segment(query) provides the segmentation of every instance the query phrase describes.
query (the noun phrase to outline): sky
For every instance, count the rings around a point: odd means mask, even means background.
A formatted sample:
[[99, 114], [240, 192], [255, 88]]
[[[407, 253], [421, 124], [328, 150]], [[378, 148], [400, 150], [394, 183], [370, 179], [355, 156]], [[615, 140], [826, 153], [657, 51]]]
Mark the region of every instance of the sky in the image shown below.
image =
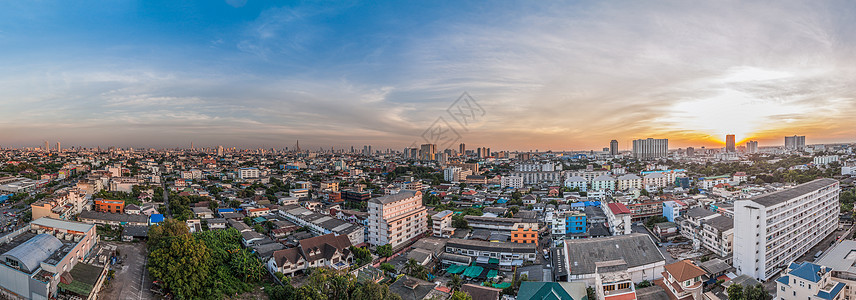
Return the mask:
[[493, 150], [582, 150], [606, 148], [614, 138], [626, 150], [634, 138], [669, 138], [671, 147], [722, 147], [726, 134], [735, 134], [738, 141], [757, 140], [761, 146], [782, 145], [784, 135], [805, 135], [807, 143], [852, 142], [856, 128], [856, 58], [856, 2], [852, 1], [567, 1], [219, 1], [45, 1], [0, 1], [0, 147], [38, 147], [46, 140], [65, 146], [186, 147], [192, 142], [198, 147], [280, 148], [293, 146], [298, 139], [302, 149], [363, 147], [399, 149], [428, 142], [446, 145], [488, 146]]

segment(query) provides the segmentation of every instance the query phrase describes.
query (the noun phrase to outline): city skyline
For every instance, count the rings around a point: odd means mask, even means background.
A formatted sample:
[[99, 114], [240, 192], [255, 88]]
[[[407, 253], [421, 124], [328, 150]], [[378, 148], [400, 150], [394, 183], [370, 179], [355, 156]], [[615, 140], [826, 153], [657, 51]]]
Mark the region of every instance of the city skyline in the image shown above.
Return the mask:
[[[69, 145], [139, 147], [182, 147], [192, 140], [201, 147], [285, 148], [299, 138], [310, 149], [364, 145], [397, 149], [424, 142], [420, 135], [440, 116], [452, 124], [467, 144], [512, 150], [598, 150], [617, 140], [621, 150], [629, 150], [632, 139], [668, 138], [670, 148], [723, 147], [725, 134], [736, 134], [737, 146], [753, 139], [760, 147], [782, 145], [782, 136], [809, 136], [809, 143], [853, 142], [853, 95], [854, 62], [848, 59], [856, 40], [850, 33], [856, 4], [847, 2], [788, 2], [776, 7], [749, 3], [605, 3], [593, 2], [529, 3], [510, 2], [488, 6], [476, 2], [422, 3], [274, 4], [232, 0], [194, 4], [158, 3], [79, 3], [50, 2], [0, 4], [0, 42], [4, 49], [0, 109], [0, 146], [35, 147], [47, 139]], [[466, 127], [455, 124], [445, 110], [466, 91], [484, 110], [484, 117]]]

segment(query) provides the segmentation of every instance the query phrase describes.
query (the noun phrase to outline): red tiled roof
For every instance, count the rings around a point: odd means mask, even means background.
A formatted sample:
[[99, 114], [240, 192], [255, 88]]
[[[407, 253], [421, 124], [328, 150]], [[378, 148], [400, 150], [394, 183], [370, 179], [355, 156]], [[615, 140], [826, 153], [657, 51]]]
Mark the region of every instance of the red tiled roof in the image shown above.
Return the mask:
[[618, 203], [610, 203], [609, 202], [608, 207], [612, 212], [614, 215], [623, 214], [631, 214], [631, 212], [624, 204]]

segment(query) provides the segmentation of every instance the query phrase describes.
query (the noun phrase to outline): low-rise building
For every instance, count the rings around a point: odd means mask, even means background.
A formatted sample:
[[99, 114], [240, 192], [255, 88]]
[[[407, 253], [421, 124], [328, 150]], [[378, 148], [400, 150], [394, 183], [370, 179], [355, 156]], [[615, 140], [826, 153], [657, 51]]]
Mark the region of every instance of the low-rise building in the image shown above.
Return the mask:
[[149, 226], [149, 218], [145, 215], [135, 215], [112, 213], [108, 213], [92, 211], [84, 211], [78, 215], [78, 219], [82, 222], [91, 224], [108, 225], [114, 227], [130, 225], [135, 226]]
[[115, 200], [98, 198], [94, 200], [94, 210], [98, 212], [111, 213], [124, 213], [125, 200]]
[[436, 237], [448, 238], [454, 235], [455, 229], [452, 225], [452, 216], [455, 214], [449, 210], [445, 210], [432, 216], [432, 235]]
[[836, 280], [832, 276], [832, 269], [828, 267], [808, 262], [801, 263], [791, 263], [783, 273], [776, 281], [777, 289], [777, 299], [798, 299], [821, 300], [835, 300], [846, 299], [848, 293], [844, 291], [847, 284]]
[[25, 227], [0, 238], [0, 288], [0, 295], [13, 299], [55, 299], [62, 277], [85, 259], [99, 239], [94, 225], [44, 217], [33, 221]]
[[555, 254], [562, 259], [556, 263], [557, 268], [562, 268], [554, 272], [563, 274], [559, 279], [565, 279], [570, 282], [575, 281], [583, 281], [592, 286], [596, 283], [596, 263], [617, 260], [624, 260], [632, 281], [636, 283], [646, 280], [651, 281], [662, 277], [665, 264], [665, 258], [648, 234], [632, 233], [627, 235], [614, 236], [597, 238], [566, 240], [563, 248], [559, 248], [559, 253]]
[[631, 217], [632, 213], [623, 203], [607, 203], [605, 208], [603, 210], [606, 215], [610, 232], [614, 235], [623, 235], [631, 233], [631, 224], [632, 226]]
[[323, 267], [327, 267], [337, 270], [347, 270], [353, 261], [353, 255], [348, 248], [352, 245], [346, 236], [330, 234], [326, 234], [321, 236], [300, 240], [297, 247], [274, 251], [272, 256], [267, 262], [267, 268], [272, 272], [280, 272], [286, 275], [292, 275], [310, 268]]
[[527, 244], [504, 242], [493, 242], [452, 238], [447, 241], [445, 248], [447, 253], [467, 256], [475, 259], [479, 257], [484, 257], [497, 259], [500, 268], [511, 269], [512, 266], [522, 266], [524, 261], [535, 262], [537, 253], [536, 244]]
[[360, 225], [347, 222], [328, 215], [324, 215], [296, 205], [284, 206], [279, 209], [279, 214], [289, 221], [301, 227], [305, 226], [317, 235], [324, 235], [332, 233], [339, 235], [346, 235], [353, 245], [362, 245], [365, 241], [364, 227]]
[[683, 260], [665, 266], [665, 270], [662, 281], [657, 280], [657, 284], [669, 293], [671, 299], [686, 300], [697, 300], [702, 299], [702, 291], [703, 283], [707, 274], [703, 269], [697, 266], [688, 260]]

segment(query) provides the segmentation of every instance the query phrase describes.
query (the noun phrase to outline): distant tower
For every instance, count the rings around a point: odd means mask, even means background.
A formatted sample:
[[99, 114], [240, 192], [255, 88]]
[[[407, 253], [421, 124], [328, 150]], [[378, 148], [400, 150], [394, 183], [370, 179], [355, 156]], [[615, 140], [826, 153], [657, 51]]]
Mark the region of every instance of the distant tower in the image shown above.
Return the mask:
[[224, 149], [222, 145], [219, 145], [217, 149], [217, 155], [219, 156], [223, 156], [224, 154]]
[[612, 156], [618, 155], [618, 141], [616, 140], [612, 140], [610, 143], [610, 149], [609, 147], [610, 153]]
[[746, 143], [747, 151], [750, 153], [757, 153], [758, 151], [758, 141], [749, 141]]
[[459, 153], [462, 155], [466, 155], [466, 147], [464, 143], [461, 143], [459, 146]]
[[727, 135], [726, 136], [726, 152], [736, 152], [735, 143], [735, 135], [731, 134]]
[[58, 141], [56, 144], [56, 151], [58, 152], [62, 152], [61, 143]]
[[44, 142], [43, 150], [46, 151], [50, 151], [49, 144], [49, 143], [46, 139]]
[[190, 150], [194, 150], [194, 146], [192, 141], [191, 140], [190, 146]]
[[299, 144], [299, 140], [296, 140], [295, 151], [296, 152], [301, 152]]

